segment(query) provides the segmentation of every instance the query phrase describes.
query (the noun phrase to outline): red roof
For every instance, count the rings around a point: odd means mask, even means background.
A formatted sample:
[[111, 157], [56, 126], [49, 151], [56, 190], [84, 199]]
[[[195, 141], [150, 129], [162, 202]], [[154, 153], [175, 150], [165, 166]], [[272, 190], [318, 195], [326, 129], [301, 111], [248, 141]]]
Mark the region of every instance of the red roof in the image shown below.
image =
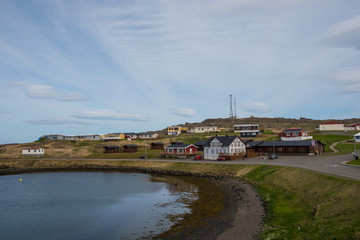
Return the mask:
[[351, 124], [346, 127], [351, 127], [360, 126], [360, 123], [354, 123], [356, 124]]

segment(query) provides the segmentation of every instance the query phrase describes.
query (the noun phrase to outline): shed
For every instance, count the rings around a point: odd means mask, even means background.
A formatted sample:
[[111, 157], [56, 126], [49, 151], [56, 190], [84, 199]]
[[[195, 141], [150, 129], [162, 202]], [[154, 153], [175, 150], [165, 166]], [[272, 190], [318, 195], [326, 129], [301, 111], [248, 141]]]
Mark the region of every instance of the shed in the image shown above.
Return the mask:
[[163, 150], [164, 148], [164, 143], [160, 142], [155, 142], [151, 143], [151, 149], [159, 149]]
[[118, 153], [119, 151], [119, 146], [106, 146], [102, 147], [104, 148], [104, 153]]
[[137, 152], [138, 150], [138, 146], [136, 145], [127, 144], [129, 145], [124, 145], [123, 148], [123, 152]]
[[25, 156], [30, 156], [41, 157], [45, 155], [45, 153], [44, 148], [27, 148], [22, 150], [22, 155]]

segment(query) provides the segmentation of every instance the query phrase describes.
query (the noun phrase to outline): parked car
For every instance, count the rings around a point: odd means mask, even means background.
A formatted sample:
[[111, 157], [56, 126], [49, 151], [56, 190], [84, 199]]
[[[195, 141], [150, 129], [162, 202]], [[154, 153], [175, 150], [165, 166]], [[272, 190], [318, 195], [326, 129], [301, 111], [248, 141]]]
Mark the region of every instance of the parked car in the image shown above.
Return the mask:
[[268, 158], [271, 159], [278, 159], [278, 156], [275, 154], [269, 154]]
[[217, 161], [225, 161], [227, 159], [224, 157], [219, 157], [218, 156]]
[[200, 155], [195, 155], [194, 158], [194, 160], [201, 160], [204, 158]]
[[140, 156], [140, 159], [148, 159], [148, 157], [146, 156]]

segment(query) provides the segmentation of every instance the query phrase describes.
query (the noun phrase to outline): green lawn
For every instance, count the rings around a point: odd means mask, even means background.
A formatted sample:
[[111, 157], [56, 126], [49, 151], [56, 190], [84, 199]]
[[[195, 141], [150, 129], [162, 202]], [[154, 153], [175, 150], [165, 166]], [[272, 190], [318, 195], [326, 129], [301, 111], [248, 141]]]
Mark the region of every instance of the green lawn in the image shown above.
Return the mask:
[[[335, 148], [339, 150], [339, 153], [336, 153], [340, 155], [344, 154], [353, 153], [354, 151], [354, 145], [353, 141], [352, 143], [348, 142], [350, 143], [341, 143], [336, 145]], [[355, 148], [357, 151], [358, 152], [360, 153], [360, 143], [356, 143]]]
[[314, 139], [322, 142], [326, 144], [325, 148], [325, 152], [330, 153], [332, 152], [329, 148], [333, 143], [342, 141], [346, 140], [350, 140], [354, 138], [353, 137], [352, 135], [328, 135], [314, 134], [312, 135]]

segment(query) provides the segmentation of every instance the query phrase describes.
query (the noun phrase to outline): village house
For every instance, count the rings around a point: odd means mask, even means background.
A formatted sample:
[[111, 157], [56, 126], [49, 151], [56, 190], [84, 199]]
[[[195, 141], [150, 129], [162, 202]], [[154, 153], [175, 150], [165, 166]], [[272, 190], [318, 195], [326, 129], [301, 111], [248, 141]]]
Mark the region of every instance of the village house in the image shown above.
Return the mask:
[[197, 127], [194, 127], [190, 128], [190, 132], [193, 133], [210, 133], [219, 132], [221, 131], [217, 129], [217, 126], [201, 126]]
[[24, 156], [28, 156], [41, 157], [45, 155], [45, 153], [44, 148], [26, 148], [22, 150], [22, 155]]
[[124, 145], [123, 148], [123, 152], [137, 152], [138, 150], [138, 146], [136, 145], [127, 144], [129, 145]]
[[350, 131], [360, 131], [360, 123], [354, 123], [356, 124], [352, 124], [345, 126], [345, 130]]
[[234, 132], [239, 133], [240, 133], [240, 137], [256, 137], [260, 135], [261, 135], [261, 131], [258, 124], [236, 124], [238, 125], [234, 125]]
[[316, 130], [325, 131], [344, 131], [345, 129], [344, 125], [345, 124], [334, 121], [329, 121], [318, 125], [316, 128]]
[[100, 135], [96, 134], [92, 134], [78, 135], [66, 135], [53, 134], [49, 135], [44, 135], [41, 137], [50, 140], [100, 140]]
[[121, 133], [108, 133], [110, 134], [103, 135], [101, 138], [102, 140], [107, 141], [115, 141], [125, 139], [125, 134]]
[[174, 126], [169, 127], [167, 129], [168, 135], [179, 135], [181, 133], [185, 133], [189, 130], [188, 129], [187, 127]]
[[360, 142], [360, 132], [356, 134], [355, 133], [354, 138], [355, 142]]
[[278, 134], [278, 135], [281, 139], [281, 141], [297, 141], [308, 140], [313, 139], [313, 137], [309, 135], [307, 131], [300, 128], [289, 128]]
[[197, 148], [195, 145], [191, 144], [180, 144], [176, 143], [165, 147], [165, 157], [170, 157], [168, 156], [177, 157], [186, 157], [191, 156], [197, 154]]
[[159, 136], [159, 134], [157, 133], [139, 133], [138, 135], [140, 139], [157, 139]]
[[118, 153], [119, 151], [119, 146], [105, 146], [103, 147], [104, 149], [103, 153]]
[[258, 155], [266, 155], [270, 154], [285, 155], [300, 155], [323, 154], [325, 151], [325, 144], [319, 141], [315, 140], [305, 140], [303, 141], [251, 141], [247, 142], [247, 150], [253, 149], [250, 151], [258, 153]]
[[163, 150], [164, 148], [164, 143], [160, 142], [155, 142], [151, 143], [151, 149], [158, 149]]
[[138, 134], [134, 133], [123, 133], [125, 134], [125, 138], [129, 140], [136, 140], [138, 138]]
[[230, 159], [243, 157], [246, 153], [246, 147], [245, 143], [241, 140], [239, 136], [214, 136], [209, 139], [204, 146], [204, 159], [211, 160], [217, 160], [218, 156], [222, 156]]

